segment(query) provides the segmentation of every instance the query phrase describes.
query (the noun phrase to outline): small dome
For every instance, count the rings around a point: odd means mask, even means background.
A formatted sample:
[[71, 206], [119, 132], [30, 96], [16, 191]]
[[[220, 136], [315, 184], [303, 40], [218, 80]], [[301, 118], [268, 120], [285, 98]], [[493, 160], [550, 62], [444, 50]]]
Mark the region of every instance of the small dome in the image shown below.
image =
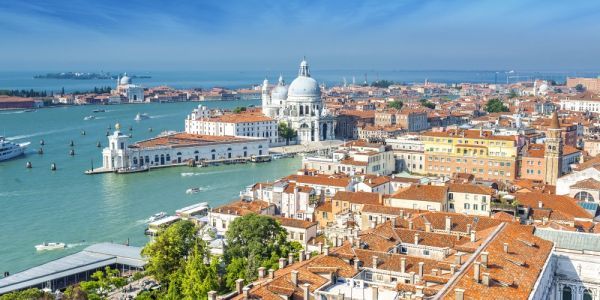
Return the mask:
[[540, 85], [539, 89], [537, 90], [541, 93], [547, 92], [549, 91], [549, 87], [548, 84], [544, 83], [545, 84]]
[[289, 87], [288, 91], [288, 95], [291, 97], [297, 96], [300, 97], [320, 97], [321, 91], [320, 93], [320, 88], [316, 80], [310, 77], [300, 76], [293, 80]]
[[127, 73], [125, 73], [123, 77], [121, 77], [120, 81], [120, 85], [126, 85], [131, 84], [131, 78], [127, 76]]
[[287, 100], [288, 90], [287, 86], [283, 85], [278, 85], [272, 90], [271, 94], [271, 98], [274, 100]]

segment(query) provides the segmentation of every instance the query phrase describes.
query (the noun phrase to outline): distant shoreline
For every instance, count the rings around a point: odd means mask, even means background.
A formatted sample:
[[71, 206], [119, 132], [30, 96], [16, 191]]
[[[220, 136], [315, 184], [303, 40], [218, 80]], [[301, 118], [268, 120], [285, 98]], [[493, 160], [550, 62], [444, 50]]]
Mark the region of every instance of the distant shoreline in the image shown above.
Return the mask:
[[[55, 79], [78, 80], [116, 80], [120, 77], [117, 75], [113, 75], [110, 73], [91, 73], [85, 72], [87, 73], [75, 72], [62, 72], [58, 73], [51, 73], [35, 75], [32, 77], [35, 79]], [[146, 75], [131, 75], [130, 78], [139, 79], [149, 79], [153, 77]]]

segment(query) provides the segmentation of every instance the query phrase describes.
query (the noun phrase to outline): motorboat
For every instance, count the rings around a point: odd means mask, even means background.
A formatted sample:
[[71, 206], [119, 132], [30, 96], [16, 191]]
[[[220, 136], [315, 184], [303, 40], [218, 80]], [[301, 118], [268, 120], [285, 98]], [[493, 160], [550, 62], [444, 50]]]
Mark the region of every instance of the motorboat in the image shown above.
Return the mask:
[[116, 173], [120, 174], [124, 174], [135, 173], [145, 172], [149, 171], [149, 168], [146, 166], [139, 166], [141, 167], [137, 167], [121, 168], [116, 170]]
[[92, 113], [102, 113], [107, 111], [104, 109], [96, 109], [92, 111], [94, 112]]
[[134, 119], [135, 121], [139, 121], [143, 120], [148, 119], [151, 117], [146, 113], [138, 113]]
[[202, 190], [198, 187], [193, 187], [195, 188], [190, 188], [186, 190], [186, 194], [194, 194], [199, 192]]
[[35, 247], [37, 251], [56, 250], [67, 248], [65, 243], [45, 242], [43, 243], [35, 246]]
[[92, 115], [84, 117], [84, 120], [88, 121], [86, 120], [92, 120], [96, 119], [96, 117]]
[[147, 219], [147, 223], [150, 223], [166, 217], [168, 215], [164, 212], [160, 212], [158, 213], [153, 215]]
[[17, 144], [7, 140], [4, 137], [0, 136], [0, 161], [2, 161], [10, 159], [21, 155], [25, 152], [26, 148], [30, 143], [28, 143], [30, 142]]

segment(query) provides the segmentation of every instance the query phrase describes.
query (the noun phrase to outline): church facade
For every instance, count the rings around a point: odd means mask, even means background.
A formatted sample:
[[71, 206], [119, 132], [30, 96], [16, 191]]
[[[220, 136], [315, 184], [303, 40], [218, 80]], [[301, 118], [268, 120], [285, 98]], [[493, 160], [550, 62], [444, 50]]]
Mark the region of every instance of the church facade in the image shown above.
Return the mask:
[[284, 123], [297, 132], [297, 141], [301, 144], [307, 144], [312, 142], [328, 140], [333, 140], [335, 136], [335, 122], [334, 118], [325, 107], [324, 103], [321, 97], [321, 90], [316, 80], [311, 77], [308, 62], [304, 59], [300, 65], [298, 75], [288, 87], [281, 76], [276, 86], [269, 90], [269, 83], [267, 79], [263, 82], [262, 89], [262, 110], [265, 115], [276, 120], [280, 123]]

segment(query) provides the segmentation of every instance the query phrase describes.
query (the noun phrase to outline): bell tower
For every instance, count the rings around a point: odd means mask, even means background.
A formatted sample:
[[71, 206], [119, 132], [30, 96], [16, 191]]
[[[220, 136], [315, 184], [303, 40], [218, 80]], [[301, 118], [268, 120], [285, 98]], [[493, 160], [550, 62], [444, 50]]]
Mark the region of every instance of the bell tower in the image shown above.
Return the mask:
[[552, 185], [556, 185], [557, 179], [561, 175], [563, 150], [563, 142], [561, 134], [560, 122], [556, 110], [552, 116], [551, 124], [546, 134], [544, 158], [545, 166], [545, 183]]

